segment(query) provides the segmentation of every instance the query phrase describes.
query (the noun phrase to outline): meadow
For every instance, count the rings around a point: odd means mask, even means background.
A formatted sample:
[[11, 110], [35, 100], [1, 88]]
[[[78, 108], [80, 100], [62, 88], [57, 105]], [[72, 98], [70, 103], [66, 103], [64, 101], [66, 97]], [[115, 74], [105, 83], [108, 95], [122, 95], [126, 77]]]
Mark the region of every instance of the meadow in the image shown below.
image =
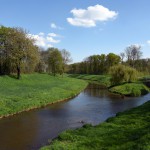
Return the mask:
[[73, 97], [78, 94], [86, 87], [88, 83], [82, 80], [65, 77], [57, 76], [56, 77], [46, 74], [25, 74], [23, 75], [22, 75], [20, 80], [15, 79], [9, 76], [0, 76], [0, 117], [1, 117], [17, 113], [22, 111], [26, 111], [35, 108], [44, 106], [48, 104], [63, 100], [69, 98]]

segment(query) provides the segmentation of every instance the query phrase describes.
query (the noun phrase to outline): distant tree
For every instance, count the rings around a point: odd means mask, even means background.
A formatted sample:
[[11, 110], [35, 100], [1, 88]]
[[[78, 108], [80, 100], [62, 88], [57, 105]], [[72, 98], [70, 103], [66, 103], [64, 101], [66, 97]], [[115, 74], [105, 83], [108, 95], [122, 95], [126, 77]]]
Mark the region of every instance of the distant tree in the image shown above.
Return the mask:
[[119, 64], [121, 60], [120, 56], [117, 55], [113, 53], [109, 53], [106, 57], [106, 64], [108, 69], [113, 66]]
[[125, 57], [125, 53], [121, 52], [120, 54], [122, 64]]
[[51, 72], [52, 72], [55, 77], [56, 73], [62, 74], [63, 72], [63, 59], [60, 51], [56, 48], [50, 48], [48, 49], [49, 53], [49, 56], [48, 63], [50, 71]]
[[41, 48], [39, 49], [40, 59], [40, 60], [36, 67], [36, 71], [40, 73], [44, 73], [48, 72], [48, 67], [49, 55], [49, 51], [47, 50], [45, 50]]
[[72, 61], [70, 52], [64, 49], [61, 51], [61, 52], [63, 63], [62, 64], [62, 68], [63, 74], [65, 71], [68, 63], [70, 63]]
[[128, 64], [133, 67], [134, 67], [135, 63], [135, 61], [140, 59], [142, 55], [141, 48], [141, 46], [139, 45], [130, 45], [132, 46], [128, 46], [125, 50], [125, 54], [127, 59]]

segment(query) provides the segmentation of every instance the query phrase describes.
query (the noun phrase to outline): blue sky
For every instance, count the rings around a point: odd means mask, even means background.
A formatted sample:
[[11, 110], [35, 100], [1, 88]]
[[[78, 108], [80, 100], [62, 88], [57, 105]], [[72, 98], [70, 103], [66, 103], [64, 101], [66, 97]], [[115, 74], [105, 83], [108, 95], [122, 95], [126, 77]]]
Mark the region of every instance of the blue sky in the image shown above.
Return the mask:
[[150, 10], [150, 0], [119, 0], [121, 1], [113, 0], [21, 0], [0, 0], [0, 24], [5, 26], [14, 27], [21, 27], [29, 31], [30, 36], [35, 38], [37, 40], [36, 44], [46, 49], [47, 47], [51, 46], [70, 51], [74, 63], [75, 62], [83, 61], [82, 60], [90, 55], [103, 53], [107, 54], [111, 52], [118, 54], [122, 53], [126, 47], [132, 44], [138, 44], [142, 46], [143, 58], [147, 58], [150, 57], [150, 16], [149, 18]]

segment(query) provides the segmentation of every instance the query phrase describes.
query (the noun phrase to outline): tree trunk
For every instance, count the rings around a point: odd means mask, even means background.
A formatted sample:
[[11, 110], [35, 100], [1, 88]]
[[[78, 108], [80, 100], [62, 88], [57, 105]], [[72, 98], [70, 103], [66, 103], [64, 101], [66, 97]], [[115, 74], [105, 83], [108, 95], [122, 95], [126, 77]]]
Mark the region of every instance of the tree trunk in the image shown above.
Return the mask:
[[17, 66], [17, 79], [20, 79], [20, 66]]

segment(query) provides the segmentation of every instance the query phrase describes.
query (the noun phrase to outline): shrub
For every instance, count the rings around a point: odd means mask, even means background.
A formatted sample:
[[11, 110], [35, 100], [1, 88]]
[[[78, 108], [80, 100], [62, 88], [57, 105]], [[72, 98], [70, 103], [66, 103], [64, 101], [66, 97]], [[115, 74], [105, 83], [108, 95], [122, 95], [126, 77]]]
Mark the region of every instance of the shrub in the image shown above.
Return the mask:
[[119, 83], [127, 82], [131, 82], [136, 80], [138, 75], [138, 73], [136, 69], [120, 64], [118, 65], [116, 65], [110, 68], [109, 72], [112, 77], [111, 80], [112, 85], [121, 84]]

